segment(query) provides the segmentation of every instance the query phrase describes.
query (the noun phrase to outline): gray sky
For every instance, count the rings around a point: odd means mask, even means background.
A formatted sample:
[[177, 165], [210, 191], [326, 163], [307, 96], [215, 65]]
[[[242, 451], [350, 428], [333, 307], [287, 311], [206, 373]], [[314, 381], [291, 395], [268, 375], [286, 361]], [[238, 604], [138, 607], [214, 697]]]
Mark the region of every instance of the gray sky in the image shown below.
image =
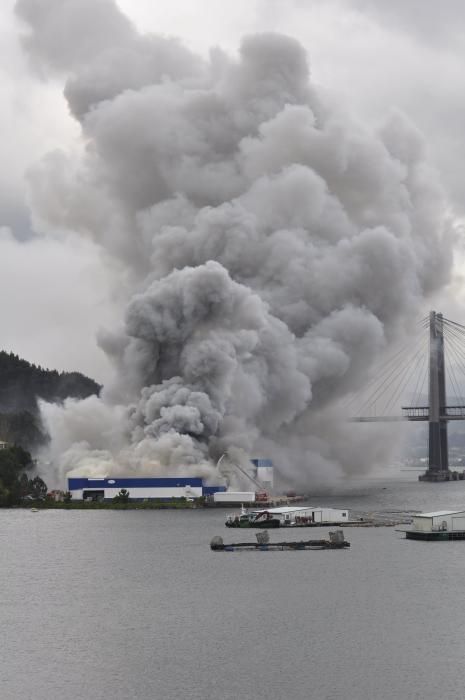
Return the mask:
[[[265, 31], [279, 31], [299, 39], [308, 53], [312, 82], [332, 100], [366, 124], [377, 125], [394, 107], [403, 111], [425, 136], [431, 163], [438, 169], [458, 231], [456, 247], [457, 264], [453, 283], [435, 302], [447, 315], [465, 323], [460, 227], [465, 201], [465, 118], [465, 74], [463, 70], [465, 21], [465, 5], [458, 0], [439, 3], [434, 0], [343, 0], [202, 0], [173, 0], [155, 3], [150, 0], [119, 0], [118, 5], [140, 31], [179, 37], [192, 51], [206, 55], [211, 47], [220, 46], [228, 53], [235, 55], [242, 35]], [[1, 266], [0, 285], [1, 347], [47, 367], [80, 370], [102, 381], [108, 376], [108, 363], [94, 338], [99, 328], [115, 326], [121, 314], [120, 292], [108, 278], [106, 266], [93, 243], [65, 229], [45, 232], [39, 220], [30, 221], [28, 174], [45, 155], [58, 150], [73, 152], [83, 149], [79, 125], [71, 116], [62, 94], [66, 75], [42, 73], [24, 54], [18, 41], [23, 28], [13, 12], [14, 0], [4, 0], [0, 10], [0, 92], [2, 103], [0, 114], [0, 255]]]

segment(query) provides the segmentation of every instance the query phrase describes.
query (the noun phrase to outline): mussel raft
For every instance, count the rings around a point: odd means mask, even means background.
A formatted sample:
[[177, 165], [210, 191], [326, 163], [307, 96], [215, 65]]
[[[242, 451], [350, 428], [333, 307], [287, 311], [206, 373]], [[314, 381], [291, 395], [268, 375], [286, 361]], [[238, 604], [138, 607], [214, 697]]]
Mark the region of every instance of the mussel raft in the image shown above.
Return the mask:
[[211, 541], [210, 546], [212, 551], [281, 551], [288, 550], [295, 551], [310, 550], [333, 549], [342, 549], [350, 547], [350, 543], [345, 541], [343, 531], [340, 530], [335, 532], [330, 532], [328, 540], [321, 539], [317, 540], [305, 540], [293, 542], [269, 542], [269, 537], [267, 532], [256, 533], [257, 542], [244, 542], [225, 544], [221, 536], [215, 536]]

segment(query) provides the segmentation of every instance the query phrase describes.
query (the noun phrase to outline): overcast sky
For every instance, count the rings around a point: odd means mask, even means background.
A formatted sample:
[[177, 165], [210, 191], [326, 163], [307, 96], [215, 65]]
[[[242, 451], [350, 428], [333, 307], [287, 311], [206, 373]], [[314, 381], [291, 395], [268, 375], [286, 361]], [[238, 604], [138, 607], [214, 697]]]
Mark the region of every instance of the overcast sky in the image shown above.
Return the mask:
[[[363, 122], [374, 125], [395, 107], [405, 112], [425, 136], [431, 162], [440, 173], [457, 231], [457, 264], [453, 283], [434, 301], [446, 314], [465, 324], [460, 228], [465, 199], [465, 77], [464, 64], [465, 4], [460, 0], [390, 0], [217, 0], [119, 0], [118, 5], [140, 31], [179, 37], [191, 50], [206, 55], [211, 47], [220, 46], [228, 53], [236, 54], [242, 35], [266, 31], [282, 32], [298, 39], [308, 52], [312, 82]], [[71, 117], [63, 93], [66, 75], [47, 76], [21, 51], [20, 37], [26, 29], [14, 15], [14, 0], [3, 0], [0, 10], [0, 94], [2, 99], [0, 153], [0, 299], [1, 347], [42, 365], [59, 369], [78, 369], [102, 381], [108, 376], [107, 360], [94, 339], [99, 328], [117, 325], [121, 312], [117, 289], [108, 283], [104, 264], [93, 244], [66, 230], [44, 236], [39, 222], [30, 219], [28, 174], [48, 152], [81, 150], [80, 125]], [[37, 0], [43, 6], [48, 0]]]

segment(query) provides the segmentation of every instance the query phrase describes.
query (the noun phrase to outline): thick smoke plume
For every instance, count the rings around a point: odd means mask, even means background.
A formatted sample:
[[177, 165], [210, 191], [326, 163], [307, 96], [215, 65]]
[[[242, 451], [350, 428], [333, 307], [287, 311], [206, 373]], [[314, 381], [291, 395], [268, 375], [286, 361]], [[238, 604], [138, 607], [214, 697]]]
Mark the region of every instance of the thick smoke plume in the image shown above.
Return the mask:
[[452, 260], [442, 191], [425, 160], [424, 145], [415, 128], [400, 113], [391, 113], [378, 131], [369, 130], [332, 104], [311, 84], [306, 54], [295, 39], [275, 34], [248, 36], [242, 42], [237, 60], [214, 48], [207, 60], [193, 54], [174, 39], [139, 34], [111, 0], [17, 0], [17, 15], [28, 24], [23, 45], [42, 74], [64, 75], [68, 107], [82, 127], [83, 149], [79, 156], [53, 152], [30, 173], [32, 211], [36, 227], [43, 232], [75, 231], [94, 240], [127, 306], [122, 328], [101, 334], [99, 343], [115, 364], [115, 380], [100, 397], [43, 408], [44, 419], [51, 434], [53, 455], [63, 474], [71, 468], [91, 472], [188, 473], [215, 477], [215, 463], [225, 451], [237, 458], [271, 456], [287, 480], [299, 485], [344, 470], [364, 469], [384, 454], [380, 444], [347, 437], [345, 429], [328, 420], [338, 399], [359, 386], [374, 359], [417, 311], [423, 300], [447, 281]]

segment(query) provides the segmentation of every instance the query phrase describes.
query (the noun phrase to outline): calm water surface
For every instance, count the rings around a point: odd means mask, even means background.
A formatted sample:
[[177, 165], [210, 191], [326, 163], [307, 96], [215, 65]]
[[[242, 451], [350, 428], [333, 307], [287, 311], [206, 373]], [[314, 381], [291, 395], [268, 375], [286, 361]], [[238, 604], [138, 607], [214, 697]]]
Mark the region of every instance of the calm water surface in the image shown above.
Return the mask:
[[[0, 626], [2, 639], [0, 659], [0, 700], [180, 700], [306, 700], [463, 699], [465, 695], [465, 542], [407, 542], [394, 528], [345, 529], [352, 548], [347, 551], [212, 553], [208, 544], [215, 533], [233, 541], [239, 534], [223, 527], [226, 511], [149, 512], [0, 510]], [[465, 484], [418, 484], [410, 474], [407, 481], [356, 481], [318, 499], [318, 504], [344, 505], [356, 511], [423, 510], [465, 506]], [[240, 539], [254, 539], [254, 532], [241, 532]], [[283, 533], [271, 532], [271, 539], [280, 539]]]

